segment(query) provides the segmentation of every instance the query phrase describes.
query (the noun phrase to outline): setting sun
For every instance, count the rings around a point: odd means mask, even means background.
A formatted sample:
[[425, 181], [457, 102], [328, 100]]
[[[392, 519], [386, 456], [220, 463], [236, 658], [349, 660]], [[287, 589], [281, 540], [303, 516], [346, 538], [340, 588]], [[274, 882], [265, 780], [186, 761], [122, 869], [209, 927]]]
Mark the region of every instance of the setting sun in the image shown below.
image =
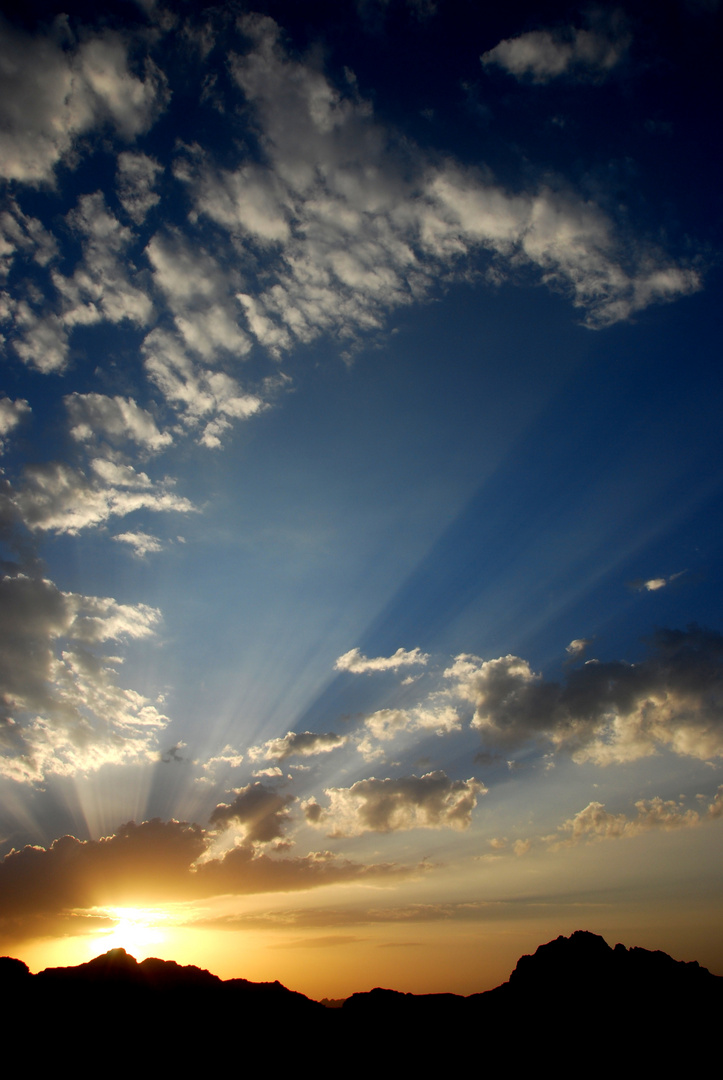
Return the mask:
[[168, 920], [168, 916], [164, 912], [152, 909], [121, 907], [108, 908], [105, 915], [118, 921], [110, 930], [104, 929], [93, 935], [93, 946], [95, 953], [117, 948], [123, 948], [140, 961], [166, 942], [166, 934], [162, 924]]

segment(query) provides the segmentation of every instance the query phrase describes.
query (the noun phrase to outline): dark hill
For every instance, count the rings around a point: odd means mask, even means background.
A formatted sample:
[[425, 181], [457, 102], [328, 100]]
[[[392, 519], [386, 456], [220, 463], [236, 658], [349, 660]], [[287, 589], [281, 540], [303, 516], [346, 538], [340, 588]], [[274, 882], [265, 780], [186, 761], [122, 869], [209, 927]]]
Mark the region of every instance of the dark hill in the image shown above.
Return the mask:
[[9, 1032], [47, 1061], [58, 1051], [52, 1033], [63, 1033], [92, 1058], [107, 1059], [110, 1043], [134, 1066], [203, 1068], [213, 1064], [237, 1066], [240, 1047], [265, 1046], [273, 1056], [274, 1067], [294, 1065], [297, 1054], [348, 1055], [350, 1047], [357, 1046], [361, 1061], [383, 1076], [403, 1068], [428, 1069], [442, 1065], [538, 1069], [547, 1058], [547, 1067], [566, 1076], [582, 1070], [595, 1076], [610, 1068], [672, 1071], [706, 1059], [707, 1047], [712, 1047], [723, 1000], [723, 981], [695, 963], [676, 962], [666, 954], [618, 945], [612, 950], [600, 936], [580, 931], [540, 946], [532, 956], [522, 956], [507, 982], [489, 992], [463, 997], [450, 994], [413, 995], [380, 988], [351, 996], [342, 1008], [329, 1009], [277, 983], [255, 983], [241, 979], [223, 980], [203, 969], [151, 958], [140, 963], [119, 948], [76, 967], [50, 968], [32, 976], [19, 960], [0, 958], [0, 980]]

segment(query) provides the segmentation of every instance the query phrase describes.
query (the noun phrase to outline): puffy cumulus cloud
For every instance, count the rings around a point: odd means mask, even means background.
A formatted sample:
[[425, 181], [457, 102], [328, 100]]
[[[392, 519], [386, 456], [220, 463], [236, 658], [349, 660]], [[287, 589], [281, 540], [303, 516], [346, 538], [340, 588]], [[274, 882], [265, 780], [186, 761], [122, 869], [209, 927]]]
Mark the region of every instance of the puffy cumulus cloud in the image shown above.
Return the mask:
[[88, 325], [104, 320], [116, 323], [127, 320], [141, 326], [147, 324], [152, 312], [152, 304], [146, 290], [131, 283], [129, 274], [135, 270], [127, 255], [127, 250], [133, 239], [132, 231], [121, 224], [108, 209], [101, 191], [80, 197], [77, 208], [68, 214], [68, 223], [81, 239], [83, 258], [70, 278], [54, 272], [53, 281], [64, 301], [62, 319], [65, 326]]
[[3, 396], [0, 400], [0, 453], [4, 453], [7, 436], [19, 425], [22, 420], [31, 410], [29, 403], [24, 399], [17, 399], [13, 400]]
[[110, 642], [147, 639], [157, 630], [161, 613], [145, 604], [123, 605], [111, 598], [62, 592], [52, 581], [19, 574], [4, 576], [0, 582], [0, 774], [21, 782], [39, 782], [49, 775], [67, 776], [96, 769], [104, 764], [153, 760], [157, 753], [157, 734], [169, 721], [148, 699], [136, 691], [118, 686], [116, 668], [121, 659], [96, 655], [95, 647]]
[[79, 137], [109, 123], [122, 138], [130, 140], [149, 129], [169, 99], [165, 79], [150, 59], [146, 59], [143, 77], [132, 73], [129, 63], [129, 43], [120, 35], [110, 31], [87, 37], [80, 42], [70, 41], [67, 20], [60, 18], [49, 35], [32, 37], [9, 25], [4, 19], [0, 25], [0, 175], [7, 179], [34, 184], [52, 181], [55, 167], [70, 151]]
[[485, 794], [487, 789], [476, 779], [452, 780], [441, 770], [418, 777], [413, 776], [396, 779], [367, 779], [358, 781], [348, 788], [331, 788], [324, 791], [329, 800], [329, 808], [324, 808], [313, 798], [301, 803], [307, 822], [316, 827], [328, 830], [328, 835], [335, 837], [356, 836], [368, 831], [387, 832], [417, 828], [445, 828], [464, 829], [469, 826], [478, 795]]
[[157, 553], [163, 549], [163, 544], [157, 537], [143, 532], [126, 532], [113, 536], [112, 540], [129, 545], [133, 550], [133, 554], [139, 558], [143, 558], [148, 554]]
[[25, 524], [32, 530], [52, 531], [74, 535], [86, 528], [99, 525], [114, 516], [124, 516], [136, 510], [191, 512], [194, 508], [188, 499], [173, 493], [170, 480], [154, 482], [145, 474], [128, 465], [120, 465], [103, 458], [96, 458], [90, 463], [95, 476], [89, 477], [82, 471], [57, 462], [27, 467], [23, 474], [23, 481], [11, 497], [11, 501]]
[[472, 726], [479, 730], [486, 747], [515, 748], [531, 741], [569, 750], [578, 763], [589, 760], [601, 765], [635, 760], [664, 748], [703, 760], [723, 755], [723, 635], [693, 626], [684, 631], [661, 630], [651, 639], [649, 656], [639, 664], [590, 662], [570, 672], [566, 684], [543, 680], [523, 659], [511, 655], [487, 661], [461, 654], [444, 674], [451, 682], [450, 692], [475, 705]]
[[215, 781], [217, 774], [221, 771], [228, 771], [237, 768], [243, 763], [244, 756], [228, 743], [217, 755], [213, 756], [201, 765], [201, 769], [205, 775], [196, 778], [197, 782], [208, 783]]
[[146, 410], [138, 406], [134, 399], [117, 396], [111, 397], [97, 393], [80, 394], [76, 392], [66, 396], [64, 400], [69, 416], [71, 436], [77, 441], [88, 442], [101, 436], [115, 442], [129, 440], [148, 450], [159, 451], [172, 443], [172, 434], [159, 431], [153, 416]]
[[530, 77], [533, 82], [540, 84], [566, 74], [584, 78], [604, 76], [623, 60], [632, 39], [625, 27], [622, 13], [618, 12], [603, 18], [599, 14], [591, 29], [580, 29], [570, 26], [555, 31], [543, 30], [531, 31], [514, 38], [506, 39], [481, 56], [483, 66], [497, 65], [518, 79]]
[[351, 672], [355, 674], [389, 670], [396, 670], [402, 667], [417, 665], [425, 665], [429, 659], [429, 654], [423, 654], [419, 648], [407, 651], [400, 647], [391, 657], [366, 658], [357, 647], [336, 659], [334, 666], [335, 670]]
[[384, 756], [384, 749], [378, 743], [390, 741], [401, 735], [426, 731], [441, 735], [460, 730], [461, 722], [456, 710], [449, 706], [435, 701], [428, 706], [419, 706], [409, 709], [381, 709], [365, 718], [364, 725], [365, 735], [357, 742], [357, 749], [367, 761]]
[[290, 821], [288, 805], [295, 800], [295, 795], [283, 794], [257, 780], [238, 790], [232, 803], [218, 805], [213, 812], [210, 819], [212, 825], [223, 827], [239, 825], [244, 829], [244, 839], [246, 843], [267, 843], [282, 836]]
[[154, 189], [159, 176], [163, 171], [163, 167], [154, 159], [145, 154], [137, 152], [126, 151], [118, 154], [117, 173], [117, 190], [120, 201], [129, 217], [137, 224], [141, 224], [151, 209], [160, 202], [160, 196]]
[[315, 65], [292, 58], [283, 49], [280, 29], [271, 19], [255, 15], [241, 18], [240, 27], [252, 46], [247, 53], [230, 58], [231, 71], [257, 123], [264, 160], [240, 162], [236, 169], [218, 168], [198, 147], [188, 147], [175, 166], [175, 175], [188, 186], [193, 201], [192, 222], [203, 216], [217, 224], [248, 259], [254, 250], [263, 266], [260, 291], [242, 287], [237, 293], [250, 334], [274, 355], [329, 332], [352, 341], [359, 334], [380, 327], [392, 309], [424, 297], [442, 278], [468, 271], [470, 257], [484, 258], [495, 281], [531, 268], [547, 284], [568, 293], [589, 326], [602, 326], [624, 319], [649, 304], [689, 293], [701, 287], [697, 272], [670, 264], [659, 251], [619, 234], [613, 221], [597, 206], [550, 184], [512, 195], [485, 172], [463, 168], [451, 161], [432, 165], [418, 149], [375, 122], [370, 104], [359, 97], [352, 77], [343, 95]]
[[327, 733], [295, 732], [290, 731], [285, 736], [270, 740], [260, 746], [250, 748], [249, 755], [252, 760], [262, 759], [269, 760], [284, 760], [295, 756], [304, 757], [310, 757], [329, 752], [348, 743], [348, 736], [341, 736], [331, 732]]

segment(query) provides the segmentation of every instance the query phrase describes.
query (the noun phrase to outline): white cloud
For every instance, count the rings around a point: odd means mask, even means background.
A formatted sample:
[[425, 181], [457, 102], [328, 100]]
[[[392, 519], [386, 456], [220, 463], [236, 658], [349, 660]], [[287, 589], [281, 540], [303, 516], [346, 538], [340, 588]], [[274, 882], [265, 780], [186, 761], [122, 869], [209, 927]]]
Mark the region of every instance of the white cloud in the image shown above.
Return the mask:
[[137, 405], [135, 399], [118, 396], [110, 397], [96, 393], [82, 394], [75, 392], [65, 397], [64, 401], [69, 413], [71, 435], [77, 441], [88, 442], [100, 436], [116, 441], [130, 440], [148, 450], [159, 451], [173, 442], [170, 432], [160, 432], [152, 415]]
[[31, 407], [25, 399], [18, 399], [14, 400], [3, 396], [0, 400], [0, 453], [4, 453], [7, 437], [20, 423], [25, 415], [31, 412]]
[[145, 154], [137, 152], [126, 151], [118, 154], [117, 179], [118, 196], [126, 212], [136, 224], [141, 224], [151, 209], [160, 202], [160, 197], [154, 189], [159, 174], [163, 172], [163, 167], [154, 159]]
[[673, 574], [666, 577], [662, 576], [645, 580], [637, 580], [630, 583], [630, 587], [638, 591], [642, 591], [653, 592], [658, 591], [688, 572], [684, 570]]
[[170, 481], [152, 482], [145, 473], [136, 472], [131, 466], [119, 465], [104, 459], [96, 459], [91, 463], [96, 476], [91, 480], [81, 471], [59, 462], [27, 467], [23, 475], [23, 482], [13, 495], [11, 500], [30, 529], [47, 530], [74, 535], [84, 528], [101, 524], [113, 516], [124, 516], [135, 510], [170, 511], [186, 513], [195, 509], [189, 500], [170, 491]]
[[391, 310], [424, 297], [443, 276], [454, 275], [459, 261], [480, 254], [493, 261], [495, 280], [533, 268], [545, 283], [569, 294], [589, 326], [603, 326], [627, 318], [650, 303], [669, 300], [701, 288], [697, 272], [670, 264], [660, 252], [619, 234], [613, 222], [595, 205], [550, 184], [512, 195], [485, 173], [462, 169], [451, 161], [433, 166], [411, 145], [400, 146], [393, 133], [374, 121], [370, 104], [360, 99], [351, 81], [343, 97], [318, 68], [289, 58], [281, 47], [278, 28], [270, 18], [246, 15], [239, 25], [254, 45], [248, 54], [231, 58], [231, 70], [257, 120], [265, 161], [233, 170], [217, 168], [198, 147], [188, 148], [176, 165], [176, 176], [188, 185], [194, 203], [191, 221], [205, 215], [227, 231], [230, 242], [258, 252], [268, 284], [256, 293], [245, 287], [237, 292], [251, 334], [274, 355], [329, 332], [347, 339], [381, 326]]
[[605, 75], [623, 59], [629, 47], [631, 39], [621, 20], [613, 15], [608, 21], [609, 25], [588, 30], [569, 27], [556, 31], [540, 30], [525, 33], [515, 38], [506, 39], [481, 56], [483, 66], [497, 65], [519, 79], [528, 76], [536, 83], [545, 83], [564, 74], [573, 74], [579, 77]]
[[21, 336], [13, 342], [14, 349], [25, 363], [43, 373], [62, 373], [66, 367], [69, 348], [67, 332], [61, 319], [55, 314], [38, 315], [31, 308], [26, 301], [22, 300], [15, 307], [15, 324]]
[[123, 605], [111, 598], [61, 592], [51, 581], [17, 574], [4, 576], [0, 581], [0, 676], [2, 719], [0, 726], [0, 774], [21, 782], [39, 782], [51, 775], [67, 776], [96, 769], [105, 764], [153, 760], [157, 752], [157, 732], [169, 722], [141, 693], [118, 686], [115, 668], [121, 660], [97, 656], [91, 649], [103, 642], [146, 639], [156, 631], [161, 613], [146, 605]]
[[358, 674], [377, 671], [396, 670], [402, 667], [416, 665], [425, 665], [429, 658], [429, 654], [423, 654], [419, 648], [407, 651], [400, 647], [391, 657], [366, 658], [357, 647], [336, 659], [334, 666], [335, 670], [346, 671]]
[[301, 804], [308, 823], [327, 830], [331, 837], [356, 836], [368, 831], [386, 832], [419, 828], [443, 828], [466, 829], [471, 821], [471, 814], [477, 803], [477, 796], [486, 793], [486, 788], [476, 779], [452, 781], [442, 770], [421, 776], [402, 777], [396, 780], [371, 778], [359, 781], [348, 788], [331, 788], [324, 791], [331, 804], [325, 809], [312, 798]]
[[419, 706], [409, 709], [381, 709], [364, 719], [364, 734], [357, 744], [357, 749], [367, 761], [382, 757], [385, 751], [378, 743], [390, 741], [402, 735], [416, 733], [421, 731], [432, 732], [441, 736], [461, 729], [461, 722], [456, 710], [433, 700], [427, 707]]
[[142, 558], [148, 554], [160, 552], [163, 548], [163, 544], [158, 538], [149, 534], [142, 532], [123, 532], [125, 533], [114, 535], [113, 540], [129, 545], [133, 548], [133, 552], [137, 557]]
[[566, 652], [573, 658], [581, 656], [592, 643], [592, 639], [584, 638], [573, 639], [566, 648]]
[[127, 45], [119, 35], [109, 31], [78, 43], [63, 41], [68, 22], [60, 19], [49, 36], [32, 38], [2, 21], [0, 38], [0, 174], [7, 179], [29, 183], [52, 182], [55, 165], [70, 152], [78, 137], [109, 122], [121, 137], [130, 140], [148, 130], [168, 100], [164, 77], [150, 60], [146, 61], [144, 78], [137, 77], [129, 70]]
[[342, 736], [332, 733], [319, 733], [303, 732], [297, 733], [290, 731], [285, 736], [270, 740], [260, 746], [250, 748], [249, 757], [253, 760], [261, 758], [267, 760], [284, 760], [293, 756], [308, 757], [329, 752], [346, 744], [349, 736]]

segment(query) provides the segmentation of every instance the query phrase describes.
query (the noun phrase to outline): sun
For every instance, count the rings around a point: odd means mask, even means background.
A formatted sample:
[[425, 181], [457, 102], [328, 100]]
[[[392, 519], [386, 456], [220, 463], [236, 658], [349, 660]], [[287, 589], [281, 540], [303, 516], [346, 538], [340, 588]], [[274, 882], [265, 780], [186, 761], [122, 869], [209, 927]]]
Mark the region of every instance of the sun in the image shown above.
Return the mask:
[[166, 935], [163, 925], [168, 919], [168, 915], [159, 909], [113, 907], [106, 909], [106, 915], [118, 922], [109, 930], [98, 931], [98, 940], [103, 942], [103, 951], [121, 947], [137, 959], [143, 959], [152, 954], [154, 949], [166, 941]]

